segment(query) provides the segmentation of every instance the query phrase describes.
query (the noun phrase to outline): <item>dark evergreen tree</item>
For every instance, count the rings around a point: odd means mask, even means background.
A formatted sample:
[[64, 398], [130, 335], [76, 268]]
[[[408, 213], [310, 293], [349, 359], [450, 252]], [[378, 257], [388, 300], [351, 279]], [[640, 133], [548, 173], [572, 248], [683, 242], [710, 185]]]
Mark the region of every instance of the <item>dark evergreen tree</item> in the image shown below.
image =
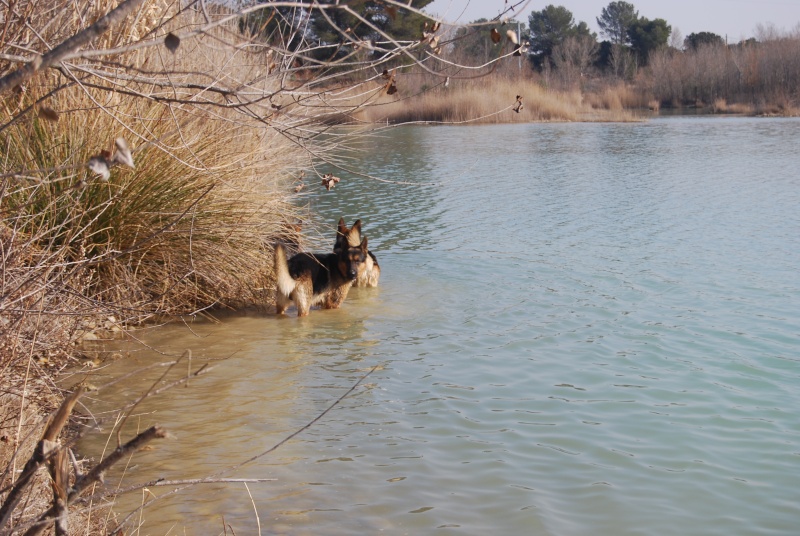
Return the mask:
[[613, 1], [606, 7], [602, 9], [601, 16], [596, 19], [597, 23], [600, 28], [601, 32], [611, 43], [619, 45], [629, 44], [629, 29], [638, 19], [638, 13], [633, 4], [622, 1]]
[[584, 21], [576, 25], [572, 12], [562, 6], [555, 6], [551, 4], [540, 11], [533, 11], [529, 17], [530, 39], [530, 53], [531, 59], [536, 67], [541, 68], [546, 62], [550, 61], [554, 47], [570, 37], [587, 37], [596, 38]]
[[305, 38], [309, 36], [308, 25], [308, 12], [298, 8], [278, 7], [270, 9], [261, 9], [248, 14], [240, 20], [240, 30], [251, 35], [258, 36], [268, 42], [279, 44], [289, 50], [295, 50], [303, 44]]
[[667, 45], [671, 31], [671, 27], [665, 20], [660, 18], [652, 20], [642, 17], [629, 28], [629, 37], [632, 49], [636, 54], [641, 65], [647, 64], [650, 53], [658, 49]]
[[492, 39], [491, 34], [492, 26], [472, 26], [488, 22], [486, 18], [481, 18], [470, 23], [470, 26], [460, 27], [456, 32], [453, 42], [453, 47], [459, 57], [468, 58], [473, 58], [475, 62], [483, 63], [494, 57], [499, 46], [499, 43], [495, 43]]
[[687, 49], [696, 50], [704, 46], [715, 45], [723, 45], [724, 41], [722, 37], [711, 32], [702, 32], [689, 34], [684, 40], [684, 47]]
[[[243, 31], [262, 36], [266, 41], [280, 44], [290, 50], [294, 50], [301, 46], [309, 51], [310, 55], [320, 61], [331, 61], [347, 56], [363, 43], [368, 43], [373, 58], [396, 48], [390, 41], [401, 42], [417, 41], [423, 39], [423, 30], [427, 19], [413, 12], [376, 0], [320, 0], [320, 7], [310, 12], [299, 8], [276, 7], [254, 11], [242, 19], [240, 26]], [[409, 5], [421, 10], [434, 0], [413, 0]], [[261, 4], [269, 5], [272, 1], [266, 0]], [[354, 13], [346, 11], [345, 6]]]
[[[320, 54], [322, 60], [327, 55], [332, 59], [352, 52], [354, 45], [350, 38], [356, 41], [369, 42], [374, 49], [371, 54], [376, 57], [386, 51], [396, 49], [395, 45], [388, 43], [384, 34], [397, 42], [421, 41], [426, 19], [415, 13], [383, 3], [379, 0], [347, 0], [346, 4], [358, 17], [343, 10], [334, 8], [324, 9], [327, 18], [320, 13], [315, 13], [311, 20], [311, 30], [314, 37], [322, 46], [328, 46], [327, 51]], [[433, 0], [412, 0], [410, 5], [417, 9], [421, 9], [430, 4]], [[338, 5], [340, 0], [320, 0], [321, 5]]]
[[606, 69], [610, 63], [612, 57], [614, 44], [607, 40], [600, 42], [595, 57], [595, 67], [601, 70]]

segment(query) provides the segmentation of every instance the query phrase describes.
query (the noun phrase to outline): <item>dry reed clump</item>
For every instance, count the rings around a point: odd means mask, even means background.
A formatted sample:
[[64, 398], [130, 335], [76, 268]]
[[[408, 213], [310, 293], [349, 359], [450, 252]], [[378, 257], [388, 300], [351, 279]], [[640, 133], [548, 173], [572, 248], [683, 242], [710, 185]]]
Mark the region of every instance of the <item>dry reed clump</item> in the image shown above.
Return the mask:
[[[508, 123], [538, 121], [574, 121], [580, 111], [580, 94], [550, 92], [530, 80], [501, 78], [485, 78], [478, 83], [472, 80], [463, 82], [453, 81], [449, 86], [405, 98], [397, 98], [387, 103], [367, 109], [360, 118], [372, 122], [388, 122], [392, 123], [415, 122], [444, 123]], [[519, 112], [514, 111], [517, 95], [523, 96], [523, 105]]]
[[[27, 306], [20, 302], [23, 311], [57, 313], [63, 309], [92, 314], [105, 307], [110, 315], [124, 309], [127, 320], [140, 320], [151, 314], [186, 313], [214, 305], [260, 303], [267, 265], [263, 244], [269, 237], [281, 233], [281, 223], [289, 211], [280, 186], [291, 160], [284, 155], [293, 151], [280, 139], [242, 129], [239, 124], [169, 111], [161, 108], [126, 110], [124, 102], [115, 107], [115, 114], [130, 113], [138, 118], [131, 137], [158, 141], [143, 143], [134, 153], [136, 169], [115, 168], [105, 182], [80, 165], [111, 145], [118, 130], [111, 115], [97, 113], [92, 117], [71, 117], [67, 112], [56, 125], [35, 118], [31, 123], [19, 122], [2, 136], [9, 155], [26, 169], [66, 169], [70, 171], [48, 173], [33, 180], [18, 179], [6, 183], [1, 207], [7, 235], [15, 233], [18, 239], [5, 241], [19, 271], [30, 268], [43, 276], [20, 275], [57, 304], [61, 293], [79, 293], [87, 302], [76, 310], [73, 304], [51, 310], [33, 291], [27, 292]], [[74, 92], [70, 96], [60, 95], [61, 109], [82, 109], [85, 94]]]
[[586, 101], [595, 109], [614, 111], [638, 109], [644, 109], [657, 110], [660, 106], [657, 100], [653, 99], [651, 95], [627, 84], [621, 83], [615, 84], [603, 85], [591, 91], [587, 91], [585, 95]]
[[726, 99], [721, 98], [715, 100], [711, 107], [713, 113], [720, 114], [745, 114], [750, 115], [754, 113], [754, 108], [752, 105], [741, 103], [727, 103]]
[[[5, 178], [2, 202], [3, 224], [21, 237], [30, 237], [29, 246], [50, 256], [43, 265], [80, 279], [92, 301], [128, 310], [127, 318], [138, 320], [152, 314], [186, 313], [214, 305], [251, 304], [263, 301], [264, 274], [269, 270], [263, 242], [281, 234], [283, 221], [291, 211], [286, 193], [291, 175], [305, 163], [305, 153], [257, 120], [233, 113], [224, 106], [203, 110], [188, 105], [172, 106], [72, 85], [46, 101], [49, 108], [61, 111], [57, 122], [29, 115], [0, 134], [5, 154], [4, 173], [27, 170], [26, 177]], [[114, 150], [114, 139], [124, 137], [133, 148], [134, 168], [114, 166], [107, 181], [85, 167], [93, 156]], [[175, 71], [213, 73], [214, 65], [232, 64], [220, 49], [198, 45], [178, 58], [188, 64], [172, 66]], [[30, 89], [26, 97], [32, 101], [49, 90], [48, 86]], [[140, 52], [142, 68], [152, 59]], [[164, 91], [180, 96], [180, 89]]]
[[[271, 273], [269, 248], [263, 247], [287, 233], [286, 220], [295, 220], [289, 198], [291, 179], [307, 164], [308, 152], [260, 117], [240, 113], [217, 92], [204, 93], [202, 106], [194, 106], [186, 88], [207, 83], [212, 89], [216, 78], [233, 83], [263, 69], [264, 57], [221, 45], [215, 35], [184, 43], [176, 55], [149, 48], [117, 57], [142, 72], [155, 73], [140, 81], [126, 80], [115, 89], [76, 83], [51, 72], [34, 79], [21, 94], [0, 101], [5, 117], [19, 116], [0, 132], [3, 158], [0, 185], [0, 252], [4, 277], [0, 281], [0, 371], [37, 357], [36, 363], [57, 365], [74, 353], [73, 347], [85, 333], [104, 326], [142, 321], [153, 315], [193, 313], [211, 307], [260, 305], [266, 302]], [[115, 139], [124, 138], [131, 147], [135, 167], [113, 166], [107, 180], [86, 167], [92, 157], [106, 157], [115, 150]], [[150, 82], [164, 82], [168, 70], [174, 85], [153, 94]], [[146, 90], [158, 98], [136, 98]], [[236, 31], [220, 30], [228, 40]], [[271, 80], [262, 76], [263, 91]], [[111, 44], [129, 39], [119, 35]], [[293, 121], [287, 112], [284, 126]]]
[[[531, 78], [485, 78], [478, 83], [472, 80], [467, 82], [452, 81], [449, 87], [440, 87], [430, 91], [414, 94], [412, 88], [405, 91], [410, 96], [383, 96], [377, 105], [361, 111], [356, 117], [361, 121], [379, 123], [403, 123], [416, 122], [458, 124], [467, 123], [503, 123], [565, 121], [626, 121], [637, 120], [627, 111], [618, 93], [609, 92], [616, 100], [617, 105], [610, 105], [608, 101], [590, 94], [582, 94], [579, 90], [567, 91], [548, 90]], [[515, 112], [517, 95], [522, 96], [523, 104], [519, 112]], [[632, 90], [626, 90], [629, 96], [624, 103], [632, 101], [635, 94]]]
[[621, 99], [619, 96], [618, 92], [610, 88], [607, 87], [596, 93], [587, 93], [586, 100], [595, 108], [609, 110], [620, 110], [623, 108]]

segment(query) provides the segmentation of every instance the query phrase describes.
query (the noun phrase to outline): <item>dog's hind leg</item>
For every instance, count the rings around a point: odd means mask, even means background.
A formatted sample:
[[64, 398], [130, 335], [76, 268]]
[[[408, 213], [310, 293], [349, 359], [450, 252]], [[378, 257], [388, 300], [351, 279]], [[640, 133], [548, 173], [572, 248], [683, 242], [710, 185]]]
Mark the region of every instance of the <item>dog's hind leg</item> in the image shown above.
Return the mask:
[[280, 315], [285, 313], [286, 310], [291, 303], [291, 298], [285, 295], [278, 289], [276, 292], [276, 314]]
[[276, 281], [276, 314], [283, 314], [291, 302], [296, 283], [290, 274], [287, 262], [285, 248], [281, 243], [276, 243], [274, 251], [274, 265]]
[[292, 296], [296, 305], [298, 317], [305, 316], [309, 314], [313, 296], [313, 290], [310, 284], [303, 284], [301, 283], [296, 286]]

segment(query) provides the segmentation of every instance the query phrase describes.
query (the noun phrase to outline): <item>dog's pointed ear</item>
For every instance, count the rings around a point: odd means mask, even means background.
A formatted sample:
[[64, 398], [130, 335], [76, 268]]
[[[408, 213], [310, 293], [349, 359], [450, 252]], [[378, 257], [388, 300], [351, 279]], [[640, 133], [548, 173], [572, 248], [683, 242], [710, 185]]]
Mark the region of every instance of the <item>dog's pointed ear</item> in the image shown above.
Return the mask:
[[364, 236], [361, 242], [360, 247], [365, 253], [368, 251], [367, 242], [367, 238], [368, 237]]
[[337, 238], [338, 241], [339, 237], [343, 237], [347, 235], [348, 233], [348, 229], [344, 220], [344, 218], [340, 218], [339, 223], [338, 221]]
[[334, 246], [334, 253], [340, 252], [342, 245], [343, 241], [347, 240], [347, 235], [348, 231], [343, 217], [339, 220]]
[[359, 235], [361, 231], [361, 227], [362, 223], [360, 219], [357, 219], [351, 228], [351, 230], [357, 230], [359, 233]]

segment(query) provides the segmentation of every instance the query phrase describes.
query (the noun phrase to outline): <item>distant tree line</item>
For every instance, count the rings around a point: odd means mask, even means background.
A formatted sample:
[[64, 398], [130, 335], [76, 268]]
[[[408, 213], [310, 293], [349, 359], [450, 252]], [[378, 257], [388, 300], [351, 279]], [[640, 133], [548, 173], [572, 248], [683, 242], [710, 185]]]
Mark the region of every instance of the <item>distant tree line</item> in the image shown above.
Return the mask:
[[[800, 96], [800, 31], [781, 36], [773, 30], [761, 28], [759, 38], [732, 44], [713, 32], [703, 31], [689, 34], [685, 39], [663, 18], [648, 18], [641, 15], [633, 4], [625, 1], [613, 1], [603, 8], [596, 19], [601, 38], [590, 29], [586, 22], [576, 20], [568, 8], [551, 4], [530, 13], [527, 25], [519, 39], [529, 44], [528, 55], [531, 67], [542, 76], [546, 84], [563, 89], [583, 89], [599, 80], [631, 83], [652, 93], [653, 99], [664, 105], [707, 104], [723, 99], [760, 105], [768, 102], [797, 107]], [[459, 53], [488, 58], [492, 56], [491, 42], [473, 39]], [[487, 23], [484, 18], [475, 23]]]
[[758, 40], [752, 39], [728, 46], [720, 39], [691, 46], [691, 36], [687, 37], [687, 44], [684, 51], [667, 48], [656, 51], [650, 57], [646, 80], [648, 89], [659, 102], [674, 105], [692, 104], [707, 105], [746, 103], [757, 112], [782, 114], [797, 108], [800, 101], [800, 35], [772, 35], [768, 33]]
[[[519, 54], [550, 88], [589, 90], [603, 84], [626, 83], [648, 91], [660, 105], [709, 104], [719, 99], [750, 102], [777, 101], [796, 106], [800, 93], [800, 56], [798, 52], [799, 35], [778, 36], [775, 32], [763, 32], [762, 38], [729, 45], [723, 37], [708, 31], [693, 33], [684, 38], [665, 19], [642, 17], [633, 3], [612, 0], [596, 17], [599, 36], [583, 21], [577, 21], [567, 7], [551, 4], [530, 13], [527, 22], [480, 19], [447, 32], [440, 32], [441, 42], [433, 43], [423, 52], [413, 44], [424, 40], [429, 27], [420, 13], [433, 0], [411, 0], [408, 9], [378, 0], [347, 0], [346, 9], [331, 9], [340, 4], [335, 0], [320, 0], [318, 9], [313, 12], [295, 7], [279, 7], [256, 11], [241, 20], [242, 29], [269, 42], [273, 41], [298, 52], [294, 61], [300, 65], [324, 65], [330, 70], [359, 61], [380, 61], [394, 54], [387, 67], [413, 62], [411, 54], [397, 54], [398, 47], [408, 46], [416, 54], [448, 56], [456, 65], [492, 65], [491, 69], [518, 73], [524, 62], [498, 63], [498, 57], [509, 53], [506, 32], [514, 33], [523, 45]], [[438, 82], [422, 84], [429, 88]]]

